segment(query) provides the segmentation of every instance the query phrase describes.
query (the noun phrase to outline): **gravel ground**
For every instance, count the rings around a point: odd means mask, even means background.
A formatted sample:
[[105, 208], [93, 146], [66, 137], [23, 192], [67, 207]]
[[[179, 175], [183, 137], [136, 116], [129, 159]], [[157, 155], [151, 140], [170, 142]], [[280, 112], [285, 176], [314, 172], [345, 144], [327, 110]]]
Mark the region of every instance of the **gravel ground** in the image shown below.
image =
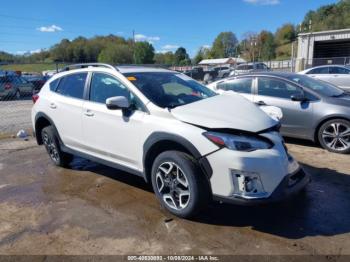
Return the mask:
[[18, 139], [8, 139], [0, 141], [0, 254], [73, 255], [99, 254], [104, 255], [119, 254], [186, 254], [285, 255], [317, 254], [338, 256], [350, 253], [350, 165], [349, 156], [332, 154], [310, 144], [294, 140], [287, 141], [289, 150], [312, 176], [313, 182], [308, 186], [306, 193], [291, 201], [280, 204], [256, 207], [242, 207], [213, 203], [194, 220], [185, 220], [174, 217], [161, 209], [149, 186], [141, 179], [121, 171], [76, 158], [69, 169], [58, 168], [52, 165], [43, 147], [38, 147], [33, 139], [22, 141]]
[[30, 99], [25, 100], [0, 101], [0, 135], [12, 135], [17, 133], [21, 129], [27, 130], [31, 129], [31, 117], [30, 113], [33, 103]]

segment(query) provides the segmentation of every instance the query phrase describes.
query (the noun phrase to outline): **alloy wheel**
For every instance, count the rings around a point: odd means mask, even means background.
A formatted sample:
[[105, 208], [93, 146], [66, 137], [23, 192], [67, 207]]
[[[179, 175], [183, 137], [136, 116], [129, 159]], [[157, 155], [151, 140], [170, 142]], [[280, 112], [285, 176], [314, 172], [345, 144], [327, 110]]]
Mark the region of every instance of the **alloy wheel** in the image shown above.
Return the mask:
[[341, 151], [348, 150], [350, 147], [350, 126], [344, 123], [339, 122], [335, 122], [330, 124], [323, 130], [322, 134], [322, 138], [326, 146], [333, 150], [337, 151]]
[[159, 193], [162, 197], [165, 204], [171, 208], [177, 210], [181, 210], [187, 207], [189, 203], [190, 199], [190, 187], [185, 173], [181, 169], [178, 165], [173, 162], [163, 162], [158, 168], [156, 174], [156, 183], [157, 189]]
[[49, 155], [54, 162], [57, 163], [59, 162], [59, 154], [56, 146], [54, 142], [50, 136], [46, 133], [43, 133], [43, 142], [49, 154]]

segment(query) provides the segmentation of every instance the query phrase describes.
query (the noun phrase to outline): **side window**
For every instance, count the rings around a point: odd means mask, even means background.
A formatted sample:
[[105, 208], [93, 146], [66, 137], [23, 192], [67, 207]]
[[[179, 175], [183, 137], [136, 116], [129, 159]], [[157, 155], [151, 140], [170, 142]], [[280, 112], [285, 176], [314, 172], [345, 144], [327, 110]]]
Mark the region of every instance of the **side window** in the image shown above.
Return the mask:
[[291, 96], [297, 94], [303, 94], [303, 93], [302, 89], [296, 86], [290, 84], [281, 80], [269, 78], [259, 78], [258, 81], [258, 93], [259, 95], [275, 97], [282, 98], [290, 99]]
[[50, 82], [49, 87], [51, 91], [56, 91], [56, 89], [60, 80], [60, 78], [59, 78], [55, 80]]
[[90, 99], [91, 101], [105, 104], [106, 100], [107, 99], [111, 97], [120, 96], [124, 96], [130, 99], [132, 98], [130, 92], [127, 87], [123, 85], [120, 81], [115, 78], [114, 77], [107, 74], [99, 73], [94, 73], [91, 81], [90, 92]]
[[316, 68], [309, 71], [307, 74], [329, 74], [329, 67], [319, 67], [321, 68]]
[[345, 68], [339, 67], [330, 67], [329, 69], [329, 73], [332, 74], [349, 74], [349, 70]]
[[251, 93], [252, 83], [252, 78], [240, 78], [236, 79], [230, 80], [218, 84], [217, 88], [220, 89], [228, 91], [230, 90], [233, 91], [240, 93], [246, 93], [250, 94]]
[[61, 80], [56, 90], [57, 93], [70, 97], [81, 99], [83, 98], [85, 83], [87, 75], [87, 73], [78, 73], [70, 75], [61, 78]]

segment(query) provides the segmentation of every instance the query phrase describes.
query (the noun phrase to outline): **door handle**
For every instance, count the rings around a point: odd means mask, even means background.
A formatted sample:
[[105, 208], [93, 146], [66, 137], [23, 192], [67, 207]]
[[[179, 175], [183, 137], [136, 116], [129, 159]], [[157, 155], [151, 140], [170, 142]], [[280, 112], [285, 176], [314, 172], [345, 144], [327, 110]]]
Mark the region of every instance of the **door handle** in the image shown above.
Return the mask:
[[51, 102], [49, 106], [51, 107], [49, 108], [56, 109], [57, 108], [56, 104], [52, 102], [52, 104]]
[[87, 116], [90, 116], [88, 117], [94, 116], [94, 114], [91, 110], [87, 110], [83, 113]]
[[263, 101], [259, 101], [255, 103], [260, 106], [265, 105], [267, 104]]

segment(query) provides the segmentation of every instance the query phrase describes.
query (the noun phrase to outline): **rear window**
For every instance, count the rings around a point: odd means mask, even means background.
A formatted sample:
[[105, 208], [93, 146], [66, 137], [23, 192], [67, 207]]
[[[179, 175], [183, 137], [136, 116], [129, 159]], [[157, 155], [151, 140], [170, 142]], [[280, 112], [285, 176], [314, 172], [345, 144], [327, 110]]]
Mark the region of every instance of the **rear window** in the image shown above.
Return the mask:
[[56, 92], [62, 95], [68, 96], [69, 97], [81, 99], [83, 98], [85, 83], [87, 75], [87, 73], [76, 73], [78, 74], [67, 75], [69, 76], [62, 77], [56, 90]]

